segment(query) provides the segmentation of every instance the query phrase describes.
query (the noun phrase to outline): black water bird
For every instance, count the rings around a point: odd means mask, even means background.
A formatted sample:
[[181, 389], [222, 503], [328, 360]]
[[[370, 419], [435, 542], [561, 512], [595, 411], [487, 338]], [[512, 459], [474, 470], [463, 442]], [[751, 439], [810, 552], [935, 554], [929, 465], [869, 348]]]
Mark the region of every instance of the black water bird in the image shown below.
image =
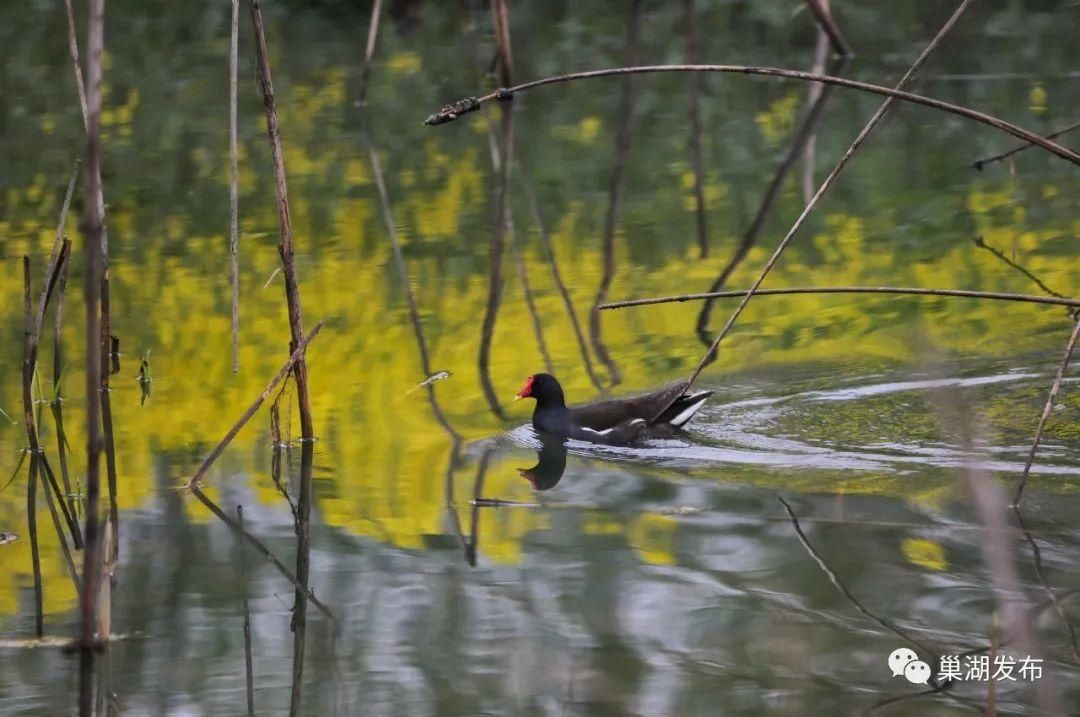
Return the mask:
[[532, 426], [540, 433], [609, 445], [627, 445], [644, 438], [667, 436], [684, 427], [714, 392], [706, 390], [689, 393], [686, 382], [676, 383], [646, 394], [624, 399], [609, 399], [574, 407], [567, 407], [562, 387], [554, 376], [543, 372], [528, 377], [515, 399], [534, 398], [536, 403], [532, 418]]

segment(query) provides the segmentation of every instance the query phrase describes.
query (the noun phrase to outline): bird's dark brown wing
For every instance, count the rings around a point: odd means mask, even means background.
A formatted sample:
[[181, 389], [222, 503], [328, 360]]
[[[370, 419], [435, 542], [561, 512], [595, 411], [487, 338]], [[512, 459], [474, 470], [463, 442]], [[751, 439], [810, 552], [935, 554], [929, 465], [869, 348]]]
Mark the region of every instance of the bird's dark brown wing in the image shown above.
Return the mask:
[[638, 418], [649, 421], [673, 399], [681, 395], [686, 387], [686, 381], [669, 385], [650, 393], [624, 399], [610, 399], [570, 408], [571, 417], [577, 425], [597, 430], [606, 430], [632, 419]]

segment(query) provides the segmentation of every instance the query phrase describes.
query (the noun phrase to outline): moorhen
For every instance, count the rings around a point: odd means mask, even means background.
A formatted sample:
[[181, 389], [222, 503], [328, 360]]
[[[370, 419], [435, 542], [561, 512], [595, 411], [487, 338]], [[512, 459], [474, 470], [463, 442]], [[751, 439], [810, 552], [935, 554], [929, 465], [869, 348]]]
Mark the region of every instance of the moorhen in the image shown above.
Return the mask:
[[[706, 390], [688, 393], [686, 381], [670, 385], [653, 392], [630, 398], [604, 400], [581, 406], [567, 408], [562, 388], [554, 376], [546, 373], [539, 373], [528, 377], [514, 400], [533, 397], [537, 402], [532, 417], [532, 426], [543, 434], [611, 445], [627, 445], [641, 438], [671, 435], [674, 429], [681, 429], [694, 415], [714, 392]], [[672, 404], [660, 415], [656, 416], [668, 403]]]

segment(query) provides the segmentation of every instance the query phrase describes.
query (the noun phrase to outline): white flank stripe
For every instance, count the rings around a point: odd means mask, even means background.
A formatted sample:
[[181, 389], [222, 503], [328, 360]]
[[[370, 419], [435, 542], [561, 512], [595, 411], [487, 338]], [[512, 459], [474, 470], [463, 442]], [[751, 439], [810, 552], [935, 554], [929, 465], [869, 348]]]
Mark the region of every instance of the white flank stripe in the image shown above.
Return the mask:
[[693, 416], [704, 404], [709, 396], [705, 396], [692, 403], [680, 413], [671, 420], [670, 424], [676, 427], [681, 427], [690, 420]]

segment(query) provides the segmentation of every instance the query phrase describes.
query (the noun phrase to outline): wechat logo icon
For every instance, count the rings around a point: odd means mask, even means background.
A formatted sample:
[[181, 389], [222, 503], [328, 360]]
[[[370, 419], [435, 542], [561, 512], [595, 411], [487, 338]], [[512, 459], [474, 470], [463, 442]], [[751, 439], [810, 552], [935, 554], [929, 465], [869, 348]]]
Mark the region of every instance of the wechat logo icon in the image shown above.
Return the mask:
[[909, 648], [896, 648], [888, 657], [887, 661], [893, 678], [902, 676], [913, 684], [921, 685], [927, 683], [931, 675], [931, 667], [924, 661], [920, 660], [917, 654]]

